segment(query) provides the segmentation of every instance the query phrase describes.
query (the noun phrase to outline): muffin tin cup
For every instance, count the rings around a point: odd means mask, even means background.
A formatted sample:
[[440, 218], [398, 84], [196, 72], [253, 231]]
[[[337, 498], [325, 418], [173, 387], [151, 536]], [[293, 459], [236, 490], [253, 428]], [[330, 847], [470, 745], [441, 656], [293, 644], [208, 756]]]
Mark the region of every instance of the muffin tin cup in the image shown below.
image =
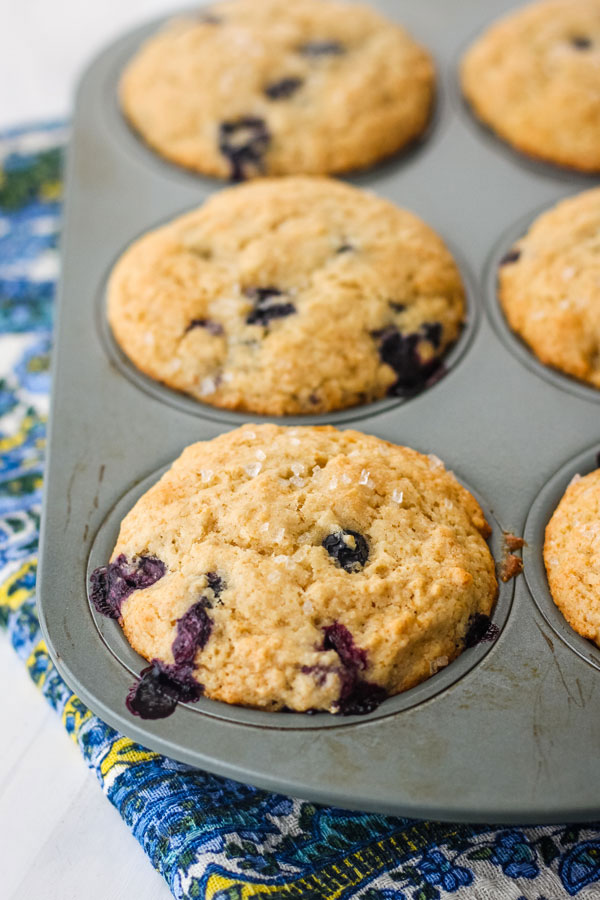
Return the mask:
[[[282, 714], [236, 706], [204, 698], [195, 703], [185, 705], [186, 711], [215, 717], [242, 725], [267, 728], [311, 730], [341, 727], [365, 722], [396, 714], [436, 696], [469, 672], [482, 660], [498, 638], [508, 618], [514, 590], [514, 583], [500, 583], [500, 588], [491, 618], [493, 639], [482, 641], [466, 650], [454, 661], [419, 685], [401, 694], [385, 700], [372, 714], [356, 716], [337, 716], [325, 712], [308, 715], [295, 713]], [[137, 501], [168, 470], [167, 466], [143, 479], [127, 491], [109, 513], [94, 539], [87, 565], [87, 585], [92, 571], [110, 558], [118, 536], [121, 521]], [[106, 646], [123, 667], [122, 691], [123, 697], [139, 673], [148, 663], [131, 648], [117, 622], [100, 615], [90, 602], [90, 611], [99, 636]], [[482, 499], [477, 497], [493, 530], [489, 545], [494, 557], [501, 558], [503, 541], [502, 530]], [[464, 485], [476, 496], [476, 492], [471, 487]]]
[[[276, 417], [229, 410], [201, 402], [146, 375], [135, 366], [119, 345], [114, 336], [107, 317], [106, 285], [108, 274], [99, 292], [96, 303], [96, 326], [99, 338], [110, 361], [133, 385], [150, 396], [187, 414], [204, 418], [236, 427], [249, 422], [257, 423], [276, 420], [289, 425], [340, 425], [346, 423], [354, 423], [382, 414], [411, 401], [426, 391], [434, 390], [437, 384], [451, 376], [472, 342], [478, 326], [480, 315], [475, 282], [464, 261], [460, 261], [458, 252], [448, 243], [449, 248], [459, 266], [465, 290], [465, 321], [459, 336], [443, 357], [443, 375], [427, 388], [413, 396], [402, 397], [387, 396], [375, 402], [345, 408], [322, 414], [304, 414]], [[157, 223], [154, 228], [166, 223]], [[132, 240], [142, 236], [137, 234]], [[181, 210], [182, 214], [190, 210]]]
[[[118, 150], [130, 157], [135, 163], [161, 176], [194, 186], [201, 180], [213, 186], [223, 185], [222, 181], [186, 167], [180, 166], [156, 153], [121, 112], [118, 97], [117, 85], [127, 64], [144, 42], [153, 35], [165, 20], [159, 19], [133, 30], [112, 46], [111, 68], [106, 73], [98, 114], [102, 117], [110, 139]], [[359, 184], [363, 178], [371, 179], [375, 175], [381, 175], [391, 166], [395, 172], [399, 165], [409, 165], [427, 145], [431, 138], [443, 128], [448, 119], [447, 110], [448, 97], [444, 80], [439, 79], [428, 122], [422, 134], [411, 141], [397, 153], [376, 163], [367, 169], [344, 173], [343, 176]], [[183, 8], [178, 15], [184, 16], [194, 10]], [[178, 14], [174, 13], [170, 18], [176, 18]]]
[[524, 236], [537, 218], [549, 209], [544, 207], [526, 215], [508, 229], [501, 238], [489, 257], [484, 278], [486, 311], [497, 334], [520, 363], [553, 386], [593, 403], [600, 403], [600, 390], [561, 371], [545, 365], [537, 358], [533, 351], [519, 335], [511, 329], [500, 303], [498, 293], [498, 274], [501, 260], [515, 242]]
[[591, 641], [578, 634], [569, 624], [553, 600], [548, 584], [543, 553], [546, 527], [555, 510], [574, 476], [587, 474], [598, 467], [600, 442], [593, 447], [579, 454], [561, 467], [542, 489], [535, 500], [528, 515], [524, 535], [528, 545], [523, 551], [525, 577], [530, 591], [541, 613], [556, 635], [572, 650], [588, 663], [600, 672], [600, 649]]
[[[571, 167], [562, 166], [521, 151], [506, 140], [489, 125], [480, 118], [462, 91], [460, 70], [462, 58], [471, 46], [499, 18], [494, 11], [490, 16], [490, 7], [495, 4], [481, 3], [476, 17], [481, 23], [477, 26], [472, 28], [456, 52], [452, 61], [448, 81], [448, 95], [453, 111], [458, 114], [479, 140], [491, 150], [510, 164], [518, 166], [537, 176], [544, 175], [556, 182], [566, 182], [581, 190], [592, 187], [599, 177], [600, 173], [580, 171]], [[520, 7], [512, 5], [505, 12], [514, 11]]]
[[266, 420], [203, 405], [145, 378], [124, 358], [112, 338], [105, 316], [105, 284], [109, 268], [136, 236], [198, 204], [225, 185], [160, 161], [119, 116], [116, 98], [118, 72], [158, 22], [123, 37], [95, 60], [81, 81], [67, 168], [62, 280], [54, 359], [53, 390], [38, 589], [40, 617], [50, 652], [64, 678], [97, 715], [139, 743], [195, 766], [273, 790], [347, 808], [453, 821], [527, 823], [596, 820], [600, 815], [600, 696], [595, 648], [581, 646], [549, 599], [540, 565], [542, 528], [569, 475], [553, 478], [565, 460], [592, 467], [593, 451], [579, 463], [580, 448], [599, 444], [600, 426], [593, 412], [600, 393], [542, 367], [506, 326], [495, 296], [496, 266], [504, 248], [525, 230], [533, 215], [592, 181], [499, 151], [457, 104], [456, 59], [471, 35], [512, 6], [512, 0], [380, 0], [373, 5], [403, 24], [433, 52], [441, 85], [437, 113], [425, 137], [410, 151], [347, 180], [416, 213], [449, 242], [468, 286], [469, 322], [448, 360], [448, 375], [419, 395], [399, 403], [395, 398], [327, 415], [268, 419], [283, 424], [358, 424], [362, 431], [439, 456], [479, 498], [493, 528], [492, 552], [501, 563], [503, 529], [522, 535], [526, 520], [525, 575], [501, 587], [493, 618], [501, 632], [495, 642], [470, 649], [432, 678], [363, 717], [271, 713], [229, 706], [204, 698], [190, 706], [180, 704], [168, 720], [144, 721], [128, 713], [123, 698], [144, 663], [128, 646], [117, 624], [94, 615], [85, 593], [90, 568], [108, 561], [122, 516], [187, 444], [211, 438], [242, 422]]

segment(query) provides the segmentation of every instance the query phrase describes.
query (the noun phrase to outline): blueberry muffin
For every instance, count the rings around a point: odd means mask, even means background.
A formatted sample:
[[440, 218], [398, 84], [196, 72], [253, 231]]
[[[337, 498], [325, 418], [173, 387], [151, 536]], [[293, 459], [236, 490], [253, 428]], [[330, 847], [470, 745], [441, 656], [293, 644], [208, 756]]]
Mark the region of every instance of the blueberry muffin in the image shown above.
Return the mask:
[[119, 90], [124, 115], [150, 146], [168, 160], [209, 175], [238, 180], [265, 174], [327, 174], [365, 167], [399, 150], [419, 136], [429, 121], [434, 91], [434, 70], [430, 55], [411, 38], [403, 28], [384, 19], [369, 7], [327, 0], [232, 0], [173, 22], [145, 43], [125, 70]]
[[326, 178], [301, 176], [250, 182], [215, 194], [200, 208], [141, 238], [125, 252], [112, 274], [108, 289], [108, 317], [116, 340], [133, 363], [146, 374], [205, 403], [224, 408], [271, 415], [321, 413], [369, 402], [386, 396], [413, 394], [443, 375], [443, 354], [459, 335], [464, 317], [464, 292], [458, 268], [440, 238], [417, 217], [369, 193]]
[[546, 529], [544, 549], [544, 558], [550, 590], [554, 601], [568, 622], [579, 634], [600, 646], [600, 468], [583, 477], [575, 476], [558, 505]]
[[502, 261], [499, 270], [499, 298], [509, 324], [531, 348], [541, 362], [600, 389], [600, 189], [596, 188], [562, 201], [535, 221], [525, 236], [512, 247]]
[[600, 0], [544, 0], [513, 12], [490, 27], [469, 49], [462, 62], [461, 75], [464, 94], [480, 119], [516, 148], [534, 157], [583, 171], [600, 171]]
[[370, 712], [385, 698], [416, 685], [461, 654], [474, 623], [487, 622], [497, 593], [494, 563], [486, 542], [490, 530], [478, 502], [437, 459], [351, 430], [247, 425], [210, 441], [190, 445], [157, 484], [142, 496], [123, 521], [110, 563], [91, 575], [91, 600], [100, 612], [118, 619], [131, 646], [152, 663], [128, 699], [131, 711], [157, 717], [173, 710], [176, 699], [193, 700], [203, 693], [209, 698], [266, 710], [326, 710], [345, 713]]

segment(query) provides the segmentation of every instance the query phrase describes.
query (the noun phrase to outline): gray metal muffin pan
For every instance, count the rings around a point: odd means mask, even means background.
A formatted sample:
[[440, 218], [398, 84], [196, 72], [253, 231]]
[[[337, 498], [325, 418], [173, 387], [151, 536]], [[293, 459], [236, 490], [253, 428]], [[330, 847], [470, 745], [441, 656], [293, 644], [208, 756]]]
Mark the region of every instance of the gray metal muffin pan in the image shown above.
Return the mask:
[[539, 210], [596, 183], [593, 179], [522, 159], [473, 121], [456, 85], [456, 63], [469, 38], [512, 5], [504, 0], [382, 0], [374, 5], [404, 24], [431, 49], [438, 63], [439, 93], [436, 113], [426, 138], [407, 153], [348, 179], [418, 213], [446, 239], [455, 252], [469, 289], [469, 324], [448, 362], [448, 375], [421, 395], [405, 402], [391, 400], [330, 415], [286, 419], [287, 424], [355, 422], [362, 430], [440, 457], [479, 498], [493, 527], [492, 552], [501, 557], [502, 529], [526, 535], [525, 574], [502, 588], [494, 616], [501, 634], [495, 642], [478, 645], [426, 682], [362, 718], [268, 713], [207, 701], [179, 707], [170, 719], [144, 722], [128, 713], [123, 699], [143, 661], [127, 645], [116, 624], [93, 615], [86, 594], [87, 572], [108, 559], [123, 514], [188, 443], [214, 436], [243, 421], [260, 418], [221, 411], [194, 402], [144, 378], [121, 355], [106, 324], [103, 301], [104, 284], [113, 261], [138, 234], [198, 204], [222, 185], [161, 161], [133, 134], [119, 114], [115, 91], [121, 67], [158, 23], [139, 29], [110, 46], [87, 70], [79, 90], [67, 169], [62, 288], [60, 292], [38, 597], [42, 626], [54, 661], [68, 683], [101, 718], [142, 744], [199, 767], [270, 789], [342, 807], [445, 820], [536, 823], [600, 818], [600, 653], [568, 627], [550, 599], [540, 554], [545, 524], [573, 472], [592, 469], [600, 439], [600, 394], [540, 365], [506, 326], [495, 299], [495, 267], [504, 250]]

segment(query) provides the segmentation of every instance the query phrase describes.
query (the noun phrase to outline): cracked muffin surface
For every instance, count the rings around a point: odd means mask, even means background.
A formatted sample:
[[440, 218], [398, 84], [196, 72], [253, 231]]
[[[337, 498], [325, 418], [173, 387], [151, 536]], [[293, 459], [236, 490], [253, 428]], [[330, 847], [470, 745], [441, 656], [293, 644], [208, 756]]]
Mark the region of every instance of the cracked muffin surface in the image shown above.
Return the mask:
[[490, 614], [497, 592], [494, 562], [486, 542], [490, 530], [478, 502], [436, 458], [354, 431], [339, 431], [331, 427], [286, 428], [273, 425], [247, 425], [211, 440], [189, 446], [158, 483], [142, 496], [123, 521], [111, 562], [92, 575], [92, 599], [99, 610], [120, 620], [130, 645], [153, 664], [156, 678], [165, 677], [184, 687], [184, 700], [204, 695], [225, 702], [270, 710], [326, 710], [348, 714], [370, 712], [386, 697], [410, 688], [452, 661], [464, 649], [470, 629]]
[[127, 118], [149, 145], [174, 163], [214, 176], [239, 180], [266, 174], [327, 174], [365, 167], [396, 152], [419, 136], [429, 122], [433, 99], [435, 74], [430, 55], [400, 26], [385, 19], [367, 6], [324, 0], [232, 0], [174, 21], [147, 41], [127, 66], [120, 84], [121, 106]]
[[595, 387], [600, 389], [600, 189], [596, 188], [562, 201], [536, 219], [522, 239], [516, 242], [501, 262], [499, 270], [499, 299], [511, 328], [518, 333], [542, 362]]
[[212, 195], [203, 206], [140, 238], [124, 253], [111, 275], [108, 288], [108, 317], [116, 341], [139, 369], [153, 378], [213, 406], [271, 415], [319, 413], [355, 406], [390, 395], [413, 395], [444, 375], [443, 356], [460, 334], [465, 314], [465, 295], [459, 270], [442, 240], [416, 216], [368, 192], [326, 178], [301, 176], [253, 181]]

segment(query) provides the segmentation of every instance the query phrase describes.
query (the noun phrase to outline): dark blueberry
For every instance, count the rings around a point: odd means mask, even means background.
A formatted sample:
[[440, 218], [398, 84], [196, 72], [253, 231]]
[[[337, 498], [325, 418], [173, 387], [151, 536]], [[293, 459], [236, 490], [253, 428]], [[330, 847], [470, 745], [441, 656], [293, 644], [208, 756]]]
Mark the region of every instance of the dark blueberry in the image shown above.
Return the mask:
[[371, 712], [385, 699], [387, 695], [384, 689], [360, 678], [359, 672], [364, 671], [367, 666], [367, 652], [356, 645], [352, 635], [348, 629], [339, 622], [324, 628], [325, 635], [323, 650], [336, 650], [343, 667], [339, 673], [342, 683], [339, 700], [336, 705], [338, 714], [347, 715], [359, 715]]
[[489, 617], [478, 612], [470, 618], [464, 644], [465, 648], [470, 648], [482, 643], [490, 643], [496, 640], [499, 634], [499, 630], [498, 626], [491, 622]]
[[387, 693], [385, 689], [376, 684], [365, 681], [357, 681], [347, 695], [341, 697], [337, 705], [337, 713], [341, 715], [364, 715], [373, 712], [387, 697]]
[[129, 562], [122, 553], [118, 558], [106, 566], [95, 569], [90, 575], [90, 599], [97, 611], [110, 618], [119, 619], [122, 604], [125, 599], [136, 590], [147, 588], [163, 577], [167, 569], [163, 562], [153, 557], [139, 557]]
[[317, 405], [320, 403], [320, 399], [318, 395], [311, 393], [308, 398], [310, 403], [313, 405]]
[[502, 266], [514, 263], [520, 259], [521, 255], [521, 251], [517, 248], [513, 248], [506, 253], [500, 260], [500, 265]]
[[224, 589], [225, 585], [222, 578], [218, 574], [214, 572], [208, 572], [206, 575], [207, 583], [208, 587], [212, 590], [216, 598], [218, 598]]
[[396, 372], [397, 380], [388, 393], [393, 395], [402, 396], [409, 395], [422, 389], [431, 383], [436, 375], [440, 376], [441, 361], [435, 357], [427, 361], [423, 361], [419, 353], [418, 346], [422, 339], [422, 335], [417, 333], [402, 334], [395, 326], [391, 326], [380, 332], [376, 332], [372, 335], [379, 341], [379, 353], [383, 362], [387, 364]]
[[108, 598], [109, 594], [109, 566], [97, 567], [90, 576], [89, 598], [96, 610], [101, 614], [110, 618], [119, 619], [119, 614], [120, 604], [115, 597], [110, 603]]
[[339, 255], [351, 252], [354, 252], [355, 249], [354, 246], [348, 243], [344, 243], [336, 251], [336, 255]]
[[204, 648], [212, 631], [213, 623], [207, 611], [212, 606], [207, 598], [203, 598], [192, 606], [187, 611], [177, 622], [176, 636], [172, 645], [173, 657], [177, 666], [188, 664], [193, 664], [196, 652]]
[[337, 667], [328, 666], [317, 664], [318, 665], [304, 666], [301, 669], [301, 673], [313, 676], [317, 686], [322, 687], [325, 683], [327, 676], [332, 673], [337, 673], [338, 671]]
[[219, 323], [206, 319], [192, 319], [185, 330], [185, 334], [196, 328], [202, 328], [209, 332], [212, 336], [221, 336], [224, 332], [223, 326]]
[[440, 347], [443, 331], [443, 326], [438, 322], [431, 323], [424, 323], [421, 327], [421, 332], [426, 340], [436, 349]]
[[367, 652], [356, 645], [350, 631], [342, 623], [336, 622], [324, 628], [324, 639], [321, 651], [335, 650], [342, 666], [327, 666], [319, 664], [303, 667], [301, 671], [314, 677], [318, 686], [323, 686], [328, 674], [336, 673], [341, 681], [340, 695], [336, 705], [336, 713], [343, 715], [360, 715], [372, 712], [387, 696], [386, 691], [377, 685], [361, 679], [359, 673], [367, 668]]
[[296, 308], [292, 303], [279, 301], [278, 298], [285, 296], [282, 291], [274, 287], [265, 287], [263, 288], [250, 288], [246, 289], [245, 294], [254, 302], [254, 308], [247, 317], [246, 322], [250, 325], [257, 325], [266, 326], [271, 320], [284, 317], [296, 313]]
[[[349, 572], [353, 572], [364, 566], [368, 558], [369, 552], [369, 547], [367, 542], [361, 534], [351, 530], [344, 530], [346, 531], [335, 532], [329, 535], [323, 540], [322, 545], [331, 557], [336, 560], [343, 569]], [[354, 539], [354, 547], [348, 544], [344, 540], [345, 537], [350, 537]]]
[[221, 153], [228, 158], [231, 164], [231, 176], [234, 181], [240, 181], [257, 174], [263, 172], [263, 158], [270, 144], [271, 136], [267, 126], [262, 118], [247, 116], [233, 121], [223, 122], [220, 127], [219, 138], [219, 148]]
[[274, 297], [284, 296], [284, 292], [278, 288], [271, 286], [267, 286], [265, 287], [249, 287], [244, 290], [244, 294], [256, 302], [265, 302]]
[[151, 665], [143, 670], [140, 674], [140, 680], [133, 685], [126, 698], [126, 706], [132, 714], [145, 719], [155, 719], [164, 718], [173, 713], [178, 702], [195, 702], [202, 695], [203, 687], [194, 680], [190, 669], [167, 665], [157, 660], [153, 660]]
[[153, 665], [144, 669], [140, 674], [140, 679], [131, 688], [126, 698], [126, 706], [131, 713], [145, 719], [155, 719], [164, 718], [172, 714], [178, 701], [179, 693], [176, 685], [162, 672], [158, 666]]
[[406, 309], [406, 305], [398, 302], [393, 301], [389, 301], [389, 305], [392, 310], [398, 313], [403, 313]]
[[208, 24], [217, 25], [222, 23], [223, 19], [215, 14], [209, 11], [205, 12], [199, 13], [197, 19], [200, 23], [204, 24]]
[[366, 651], [356, 646], [352, 634], [343, 624], [337, 622], [324, 628], [324, 635], [323, 650], [335, 650], [344, 666], [354, 672], [365, 669], [367, 665], [367, 656]]
[[266, 86], [264, 92], [266, 96], [273, 100], [286, 99], [292, 96], [303, 85], [303, 80], [296, 77], [287, 77]]
[[592, 40], [588, 37], [582, 35], [578, 35], [571, 38], [571, 42], [572, 46], [578, 50], [587, 50], [591, 48], [593, 44]]
[[298, 48], [300, 53], [305, 56], [312, 57], [316, 57], [334, 55], [341, 55], [346, 52], [345, 47], [338, 41], [317, 40], [305, 43]]

